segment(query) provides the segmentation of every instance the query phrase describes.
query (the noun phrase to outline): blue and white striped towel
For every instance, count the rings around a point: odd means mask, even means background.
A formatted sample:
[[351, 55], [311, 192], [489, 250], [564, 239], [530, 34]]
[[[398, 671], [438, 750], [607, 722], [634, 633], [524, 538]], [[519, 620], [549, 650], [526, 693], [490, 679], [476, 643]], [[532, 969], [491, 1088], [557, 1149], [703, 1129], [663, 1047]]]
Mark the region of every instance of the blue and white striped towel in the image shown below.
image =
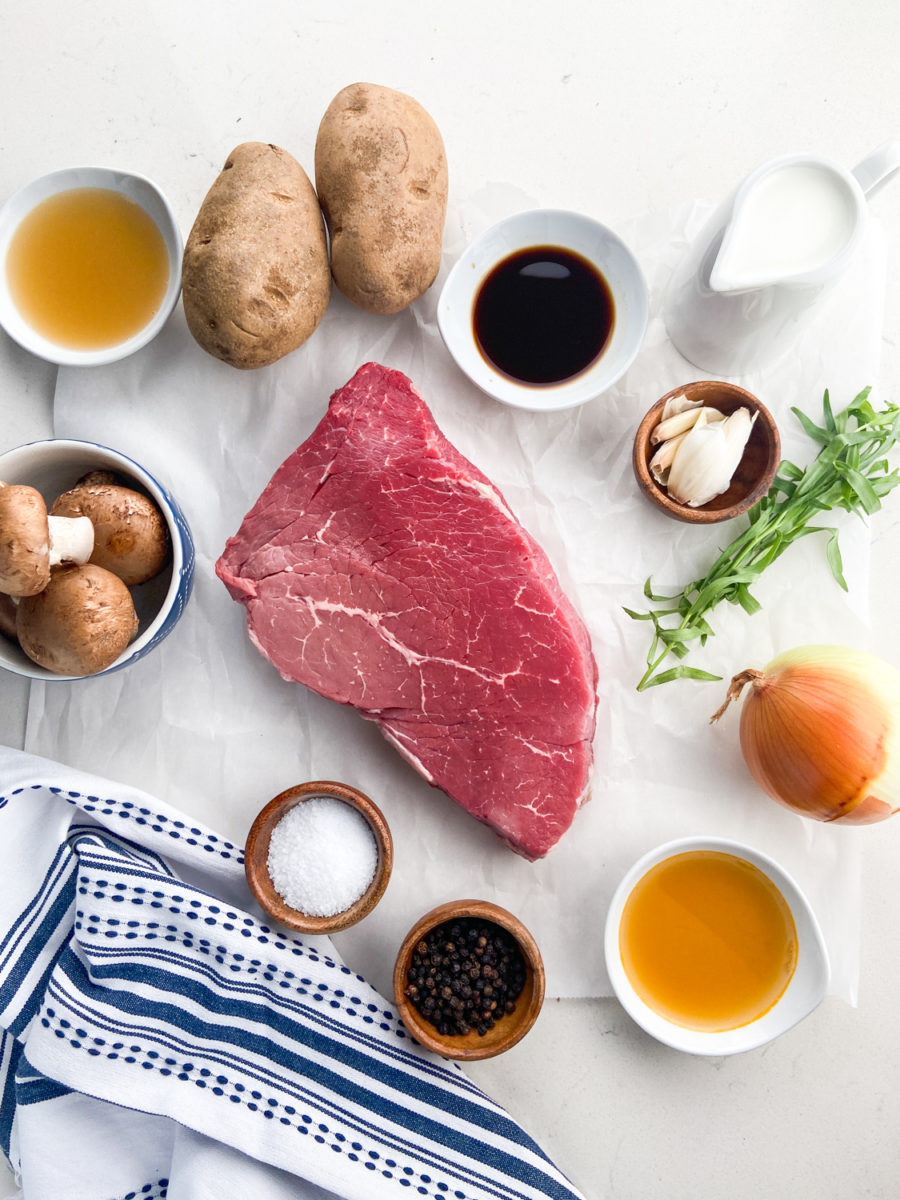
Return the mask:
[[237, 1195], [250, 1200], [323, 1200], [330, 1195], [363, 1200], [417, 1196], [435, 1200], [576, 1200], [578, 1193], [514, 1121], [451, 1065], [419, 1048], [404, 1031], [394, 1008], [338, 958], [328, 940], [295, 938], [265, 925], [240, 907], [247, 899], [241, 849], [143, 792], [0, 746], [0, 1141], [28, 1200], [190, 1200]]

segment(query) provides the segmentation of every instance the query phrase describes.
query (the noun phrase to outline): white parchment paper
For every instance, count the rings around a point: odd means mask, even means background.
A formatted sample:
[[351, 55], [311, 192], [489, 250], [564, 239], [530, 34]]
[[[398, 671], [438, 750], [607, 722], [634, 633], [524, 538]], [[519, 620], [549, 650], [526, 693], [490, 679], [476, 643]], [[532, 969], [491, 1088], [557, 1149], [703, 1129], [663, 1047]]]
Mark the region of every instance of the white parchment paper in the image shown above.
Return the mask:
[[[32, 685], [25, 749], [150, 790], [242, 841], [258, 809], [284, 788], [307, 779], [338, 779], [363, 789], [381, 806], [395, 835], [395, 869], [387, 894], [371, 917], [336, 939], [347, 961], [386, 991], [399, 941], [415, 919], [433, 904], [464, 896], [490, 898], [515, 912], [533, 932], [545, 958], [549, 996], [608, 995], [601, 932], [611, 893], [627, 867], [649, 848], [676, 836], [705, 833], [740, 838], [770, 854], [797, 877], [819, 916], [832, 957], [834, 993], [856, 1000], [860, 839], [867, 833], [820, 826], [780, 809], [755, 787], [739, 753], [736, 710], [713, 728], [707, 720], [724, 697], [725, 684], [679, 682], [638, 694], [649, 628], [626, 617], [622, 607], [643, 608], [642, 584], [651, 573], [658, 591], [675, 591], [702, 573], [740, 526], [720, 525], [703, 531], [667, 519], [640, 496], [630, 470], [631, 438], [645, 410], [670, 388], [703, 376], [669, 345], [659, 313], [664, 283], [710, 209], [704, 203], [646, 217], [619, 229], [642, 263], [652, 292], [652, 315], [643, 351], [617, 388], [577, 410], [550, 415], [513, 411], [480, 394], [458, 371], [441, 342], [434, 317], [440, 283], [468, 240], [496, 219], [535, 203], [513, 188], [493, 185], [451, 209], [439, 282], [410, 310], [387, 319], [363, 314], [336, 293], [323, 323], [306, 345], [269, 369], [241, 373], [205, 355], [189, 337], [180, 308], [157, 341], [121, 364], [94, 370], [60, 370], [55, 403], [55, 434], [105, 443], [135, 458], [172, 491], [186, 511], [197, 545], [196, 588], [183, 620], [162, 647], [132, 668], [108, 678]], [[526, 863], [420, 777], [355, 713], [282, 680], [245, 637], [244, 613], [213, 574], [215, 560], [276, 468], [318, 424], [331, 393], [369, 359], [408, 373], [449, 439], [498, 485], [521, 520], [543, 546], [590, 628], [601, 675], [594, 793], [561, 843], [541, 863]], [[755, 589], [765, 609], [750, 619], [740, 609], [714, 613], [715, 638], [688, 661], [728, 677], [795, 645], [822, 640], [866, 647], [868, 531], [856, 518], [843, 520], [842, 546], [850, 594], [841, 593], [826, 568], [823, 541], [813, 536], [792, 548]], [[816, 452], [789, 412], [795, 403], [818, 419], [824, 387], [838, 408], [876, 378], [886, 265], [880, 231], [874, 224], [854, 266], [785, 363], [773, 370], [736, 380], [758, 395], [779, 420], [786, 456], [805, 464]]]

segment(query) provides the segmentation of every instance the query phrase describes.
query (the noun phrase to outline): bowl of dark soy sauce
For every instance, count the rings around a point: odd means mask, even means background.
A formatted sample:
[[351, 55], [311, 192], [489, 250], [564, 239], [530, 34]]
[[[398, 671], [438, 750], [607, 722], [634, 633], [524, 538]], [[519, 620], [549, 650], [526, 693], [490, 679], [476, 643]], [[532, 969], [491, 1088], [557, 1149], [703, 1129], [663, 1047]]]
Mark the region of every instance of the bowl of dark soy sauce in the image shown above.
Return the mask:
[[460, 368], [483, 391], [507, 405], [538, 411], [553, 411], [578, 406], [602, 394], [624, 374], [638, 353], [646, 330], [649, 308], [648, 289], [637, 260], [622, 240], [610, 229], [586, 215], [559, 210], [532, 210], [510, 216], [486, 231], [468, 247], [448, 275], [438, 303], [438, 323], [445, 344]]

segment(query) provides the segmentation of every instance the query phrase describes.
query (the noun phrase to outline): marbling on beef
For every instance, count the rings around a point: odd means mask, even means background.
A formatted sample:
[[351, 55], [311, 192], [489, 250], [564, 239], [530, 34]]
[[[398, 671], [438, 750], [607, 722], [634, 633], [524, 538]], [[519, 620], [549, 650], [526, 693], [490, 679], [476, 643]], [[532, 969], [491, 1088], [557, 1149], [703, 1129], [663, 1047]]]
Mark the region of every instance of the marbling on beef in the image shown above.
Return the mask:
[[217, 563], [217, 572], [235, 599], [246, 605], [250, 638], [284, 677], [361, 711], [429, 782], [444, 791], [525, 857], [542, 857], [565, 832], [589, 789], [596, 704], [596, 668], [585, 626], [564, 594], [546, 556], [513, 516], [496, 487], [446, 440], [411, 381], [398, 372], [370, 362], [332, 397], [328, 412], [312, 435], [279, 468]]

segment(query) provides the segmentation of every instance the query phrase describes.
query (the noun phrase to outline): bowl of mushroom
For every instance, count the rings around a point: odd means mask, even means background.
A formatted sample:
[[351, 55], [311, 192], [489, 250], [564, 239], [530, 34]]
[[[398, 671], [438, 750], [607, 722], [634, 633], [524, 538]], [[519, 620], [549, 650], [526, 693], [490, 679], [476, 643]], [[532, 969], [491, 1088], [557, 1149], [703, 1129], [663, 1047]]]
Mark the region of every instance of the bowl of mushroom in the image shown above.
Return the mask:
[[89, 442], [55, 439], [23, 445], [0, 456], [0, 651], [0, 667], [34, 679], [72, 679], [118, 671], [148, 654], [175, 626], [190, 596], [194, 565], [193, 541], [183, 514], [168, 492], [140, 465], [115, 450]]

